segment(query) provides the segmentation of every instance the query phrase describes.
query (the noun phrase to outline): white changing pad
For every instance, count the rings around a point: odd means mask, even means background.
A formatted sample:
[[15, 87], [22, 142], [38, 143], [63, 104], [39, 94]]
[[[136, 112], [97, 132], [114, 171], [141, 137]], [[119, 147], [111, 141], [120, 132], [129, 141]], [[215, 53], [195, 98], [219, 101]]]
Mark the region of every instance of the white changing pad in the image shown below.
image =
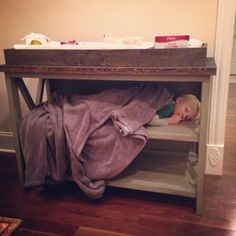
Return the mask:
[[32, 45], [20, 44], [16, 44], [14, 45], [14, 49], [43, 49], [70, 50], [88, 50], [107, 49], [145, 49], [154, 48], [154, 43], [152, 42], [143, 42], [140, 44], [117, 44], [109, 42], [79, 42], [78, 45], [73, 45], [67, 44], [61, 45], [60, 42], [50, 42], [44, 45]]

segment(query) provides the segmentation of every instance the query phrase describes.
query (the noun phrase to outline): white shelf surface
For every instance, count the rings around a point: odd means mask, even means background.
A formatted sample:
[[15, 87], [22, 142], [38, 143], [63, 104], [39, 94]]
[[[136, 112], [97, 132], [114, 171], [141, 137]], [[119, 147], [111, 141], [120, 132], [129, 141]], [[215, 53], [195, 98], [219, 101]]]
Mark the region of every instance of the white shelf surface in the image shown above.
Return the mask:
[[119, 175], [114, 178], [107, 181], [107, 185], [109, 186], [132, 189], [154, 192], [170, 194], [196, 198], [196, 185], [191, 185], [185, 178], [185, 174], [187, 158], [187, 154], [179, 153], [166, 153], [162, 152], [158, 153], [149, 153], [144, 151], [132, 162], [130, 166]]
[[199, 138], [199, 125], [197, 124], [193, 121], [185, 121], [175, 125], [171, 125], [159, 127], [149, 126], [146, 127], [150, 139], [156, 139], [169, 140], [193, 142], [198, 142]]

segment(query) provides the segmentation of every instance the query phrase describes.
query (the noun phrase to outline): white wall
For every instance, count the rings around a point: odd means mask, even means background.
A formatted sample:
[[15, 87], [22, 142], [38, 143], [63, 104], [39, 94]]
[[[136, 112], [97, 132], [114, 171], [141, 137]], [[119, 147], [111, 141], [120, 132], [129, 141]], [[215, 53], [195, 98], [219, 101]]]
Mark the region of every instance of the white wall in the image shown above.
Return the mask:
[[231, 76], [232, 74], [235, 78], [236, 74], [236, 17], [235, 17], [234, 31], [233, 46], [232, 57], [231, 72]]

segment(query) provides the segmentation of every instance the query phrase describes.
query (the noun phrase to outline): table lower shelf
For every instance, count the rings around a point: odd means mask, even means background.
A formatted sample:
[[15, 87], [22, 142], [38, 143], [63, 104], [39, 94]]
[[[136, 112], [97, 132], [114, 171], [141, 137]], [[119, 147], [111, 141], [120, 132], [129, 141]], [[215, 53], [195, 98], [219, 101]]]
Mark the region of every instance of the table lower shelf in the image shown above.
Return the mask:
[[154, 192], [156, 192], [177, 195], [195, 198], [196, 196], [196, 185], [190, 183], [185, 175], [187, 159], [188, 154], [178, 153], [150, 153], [143, 151], [145, 152], [141, 153], [131, 165], [119, 175], [107, 181], [107, 185], [109, 186], [132, 189]]

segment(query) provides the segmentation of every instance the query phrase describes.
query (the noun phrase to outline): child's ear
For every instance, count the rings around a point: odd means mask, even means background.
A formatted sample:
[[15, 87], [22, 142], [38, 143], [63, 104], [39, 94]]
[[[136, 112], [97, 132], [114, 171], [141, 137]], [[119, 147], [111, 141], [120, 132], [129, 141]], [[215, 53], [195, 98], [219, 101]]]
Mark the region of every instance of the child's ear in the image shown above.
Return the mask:
[[183, 97], [179, 97], [176, 99], [176, 103], [180, 103], [183, 99]]

